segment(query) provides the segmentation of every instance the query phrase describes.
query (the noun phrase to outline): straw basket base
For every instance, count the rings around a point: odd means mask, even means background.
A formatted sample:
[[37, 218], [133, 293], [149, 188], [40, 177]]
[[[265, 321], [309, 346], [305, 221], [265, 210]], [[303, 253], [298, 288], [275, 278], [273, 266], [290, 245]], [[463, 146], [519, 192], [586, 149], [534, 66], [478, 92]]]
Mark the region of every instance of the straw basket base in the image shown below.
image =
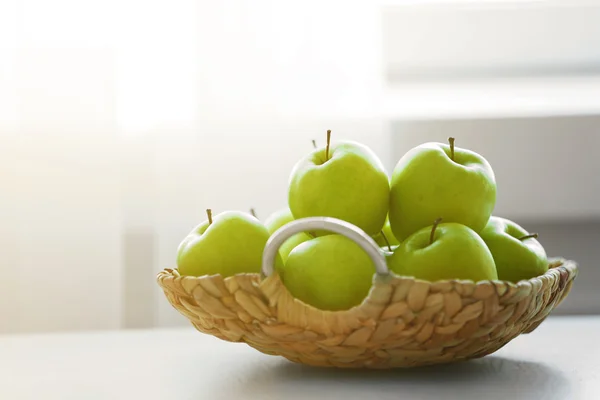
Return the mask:
[[261, 280], [260, 274], [241, 274], [224, 279], [220, 276], [184, 277], [171, 268], [160, 272], [157, 279], [169, 302], [201, 332], [232, 342], [242, 342], [265, 354], [282, 356], [293, 362], [314, 366], [346, 368], [393, 368], [422, 366], [455, 362], [482, 357], [495, 352], [520, 334], [533, 332], [568, 294], [577, 274], [577, 265], [571, 261], [555, 258], [544, 275], [515, 284], [501, 281], [487, 281], [475, 283], [467, 281], [426, 282], [392, 275], [385, 277], [375, 276], [370, 294], [361, 305], [346, 311], [332, 312], [315, 309], [293, 298], [276, 274]]

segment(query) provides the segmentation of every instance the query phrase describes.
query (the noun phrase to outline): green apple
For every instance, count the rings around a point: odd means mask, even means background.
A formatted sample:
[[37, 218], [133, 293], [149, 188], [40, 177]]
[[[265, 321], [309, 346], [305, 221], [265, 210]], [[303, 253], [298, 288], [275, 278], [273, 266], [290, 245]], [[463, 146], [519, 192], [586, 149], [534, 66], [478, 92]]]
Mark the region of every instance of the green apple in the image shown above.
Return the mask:
[[291, 251], [280, 275], [285, 286], [294, 297], [318, 309], [335, 311], [349, 309], [360, 304], [368, 294], [372, 285], [372, 280], [375, 273], [375, 268], [371, 259], [356, 243], [342, 235], [333, 234], [315, 238], [300, 244]]
[[546, 253], [543, 247], [537, 239], [537, 234], [531, 234], [514, 222], [504, 218], [492, 216], [483, 230], [480, 235], [490, 250], [495, 262], [499, 279], [514, 282], [529, 279], [544, 274], [548, 269], [548, 261]]
[[[269, 236], [267, 228], [254, 217], [246, 213], [234, 211], [229, 211], [216, 215], [213, 220], [211, 211], [207, 210], [208, 220], [195, 227], [181, 243], [178, 248], [177, 255], [177, 264], [180, 275], [199, 276], [220, 274], [225, 277], [241, 273], [260, 273], [263, 251]], [[276, 264], [282, 262], [277, 259]]]
[[[288, 204], [295, 219], [318, 216], [333, 217], [352, 223], [370, 235], [378, 234], [384, 225], [388, 209], [389, 199], [389, 181], [383, 165], [374, 152], [364, 145], [354, 142], [342, 142], [330, 144], [330, 131], [328, 131], [327, 146], [315, 150], [297, 162], [292, 171], [290, 177], [288, 196]], [[324, 233], [316, 232], [317, 236]]]
[[[265, 225], [270, 235], [271, 235], [280, 228], [290, 222], [295, 221], [288, 207], [277, 211], [270, 215], [265, 221]], [[302, 232], [292, 236], [281, 245], [279, 249], [279, 253], [284, 263], [286, 261], [289, 254], [297, 245], [313, 238], [310, 234]]]
[[276, 211], [267, 217], [264, 223], [270, 235], [271, 235], [280, 228], [288, 223], [294, 221], [294, 219], [289, 208], [283, 208]]
[[399, 245], [400, 243], [396, 238], [393, 233], [390, 225], [389, 218], [386, 218], [385, 224], [380, 233], [373, 236], [373, 238], [378, 245], [383, 248], [385, 247], [388, 251], [395, 246]]
[[495, 207], [497, 190], [494, 172], [485, 158], [472, 151], [454, 147], [454, 138], [449, 138], [450, 145], [439, 143], [425, 143], [410, 150], [401, 158], [395, 167], [392, 175], [390, 196], [389, 215], [392, 230], [396, 238], [401, 241], [420, 229], [429, 226], [436, 218], [441, 217], [447, 222], [454, 222], [466, 225], [478, 233], [484, 228]]
[[402, 276], [410, 276], [420, 280], [432, 281], [456, 279], [477, 281], [486, 280], [496, 280], [498, 277], [493, 257], [489, 249], [479, 235], [469, 227], [456, 223], [442, 223], [440, 218], [431, 226], [423, 228], [410, 236], [397, 247], [393, 254], [388, 260], [388, 265], [391, 271]]

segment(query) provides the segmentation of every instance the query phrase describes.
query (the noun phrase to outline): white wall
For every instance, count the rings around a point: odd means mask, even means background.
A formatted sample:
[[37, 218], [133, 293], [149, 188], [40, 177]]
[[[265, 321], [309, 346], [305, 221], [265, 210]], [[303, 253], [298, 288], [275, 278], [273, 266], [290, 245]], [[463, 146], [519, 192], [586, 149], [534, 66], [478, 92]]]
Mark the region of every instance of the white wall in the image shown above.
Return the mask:
[[18, 89], [19, 95], [14, 101], [18, 123], [8, 128], [0, 139], [4, 157], [0, 158], [2, 177], [2, 197], [8, 195], [9, 203], [2, 221], [2, 242], [7, 251], [0, 255], [0, 267], [3, 274], [8, 271], [1, 298], [0, 332], [73, 329], [118, 328], [120, 324], [121, 302], [121, 208], [119, 186], [118, 151], [114, 110], [114, 78], [111, 67], [111, 54], [97, 49], [29, 49], [18, 53], [12, 61], [19, 72], [11, 83]]
[[255, 207], [262, 218], [285, 204], [288, 173], [294, 162], [312, 148], [311, 138], [323, 143], [325, 131], [332, 128], [335, 138], [357, 139], [371, 145], [389, 163], [387, 129], [375, 114], [381, 89], [378, 5], [367, 1], [287, 3], [232, 0], [220, 2], [186, 0], [143, 2], [134, 0], [85, 3], [71, 1], [15, 0], [0, 4], [0, 75], [0, 171], [1, 187], [0, 222], [0, 332], [45, 331], [72, 329], [107, 329], [184, 323], [166, 301], [154, 281], [158, 270], [174, 265], [176, 245], [203, 216], [206, 207], [219, 211]]
[[595, 73], [600, 72], [600, 49], [597, 45], [600, 34], [600, 4], [593, 0], [552, 0], [538, 1], [516, 0], [429, 0], [425, 1], [389, 0], [382, 9], [383, 47], [386, 74], [396, 79], [418, 80], [437, 79], [486, 78], [502, 76], [543, 75]]

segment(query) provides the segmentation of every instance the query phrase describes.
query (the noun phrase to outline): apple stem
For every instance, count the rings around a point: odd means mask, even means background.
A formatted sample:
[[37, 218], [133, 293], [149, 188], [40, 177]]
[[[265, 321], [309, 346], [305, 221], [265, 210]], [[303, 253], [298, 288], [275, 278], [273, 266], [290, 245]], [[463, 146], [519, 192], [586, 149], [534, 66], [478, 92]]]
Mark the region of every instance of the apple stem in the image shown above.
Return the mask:
[[529, 234], [519, 238], [518, 240], [521, 241], [528, 239], [533, 238], [537, 239], [538, 238], [538, 234], [536, 233], [532, 233], [530, 234]]
[[434, 240], [435, 233], [437, 226], [441, 223], [442, 219], [441, 217], [437, 219], [436, 219], [433, 224], [430, 236], [430, 244], [432, 244]]
[[450, 150], [451, 154], [450, 156], [453, 162], [454, 160], [455, 155], [454, 146], [455, 138], [451, 137], [448, 138], [448, 139], [450, 146]]
[[313, 139], [312, 142], [314, 148], [316, 149], [317, 147], [316, 141]]
[[331, 130], [327, 130], [327, 136], [326, 153], [326, 161], [329, 160], [329, 150], [330, 146]]
[[250, 208], [250, 212], [252, 216], [258, 219], [257, 215], [254, 208]]
[[207, 209], [206, 211], [208, 218], [209, 224], [210, 226], [213, 222], [212, 217], [212, 211], [211, 209]]
[[387, 246], [390, 252], [392, 252], [391, 246], [386, 236], [382, 230], [381, 232], [381, 236], [382, 234], [383, 239]]

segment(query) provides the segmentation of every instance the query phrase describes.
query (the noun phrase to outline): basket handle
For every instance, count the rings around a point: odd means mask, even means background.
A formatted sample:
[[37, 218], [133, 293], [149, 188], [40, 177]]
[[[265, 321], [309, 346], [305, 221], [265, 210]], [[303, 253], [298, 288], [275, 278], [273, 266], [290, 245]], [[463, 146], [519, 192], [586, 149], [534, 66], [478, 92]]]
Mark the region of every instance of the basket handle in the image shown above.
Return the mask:
[[262, 274], [266, 277], [270, 276], [274, 271], [274, 265], [280, 246], [288, 239], [294, 235], [302, 232], [322, 230], [340, 234], [352, 240], [362, 248], [369, 256], [373, 262], [378, 275], [384, 276], [389, 274], [389, 270], [383, 252], [372, 238], [359, 228], [352, 224], [339, 219], [328, 217], [310, 217], [296, 220], [286, 224], [273, 233], [267, 242], [263, 252], [262, 265]]

